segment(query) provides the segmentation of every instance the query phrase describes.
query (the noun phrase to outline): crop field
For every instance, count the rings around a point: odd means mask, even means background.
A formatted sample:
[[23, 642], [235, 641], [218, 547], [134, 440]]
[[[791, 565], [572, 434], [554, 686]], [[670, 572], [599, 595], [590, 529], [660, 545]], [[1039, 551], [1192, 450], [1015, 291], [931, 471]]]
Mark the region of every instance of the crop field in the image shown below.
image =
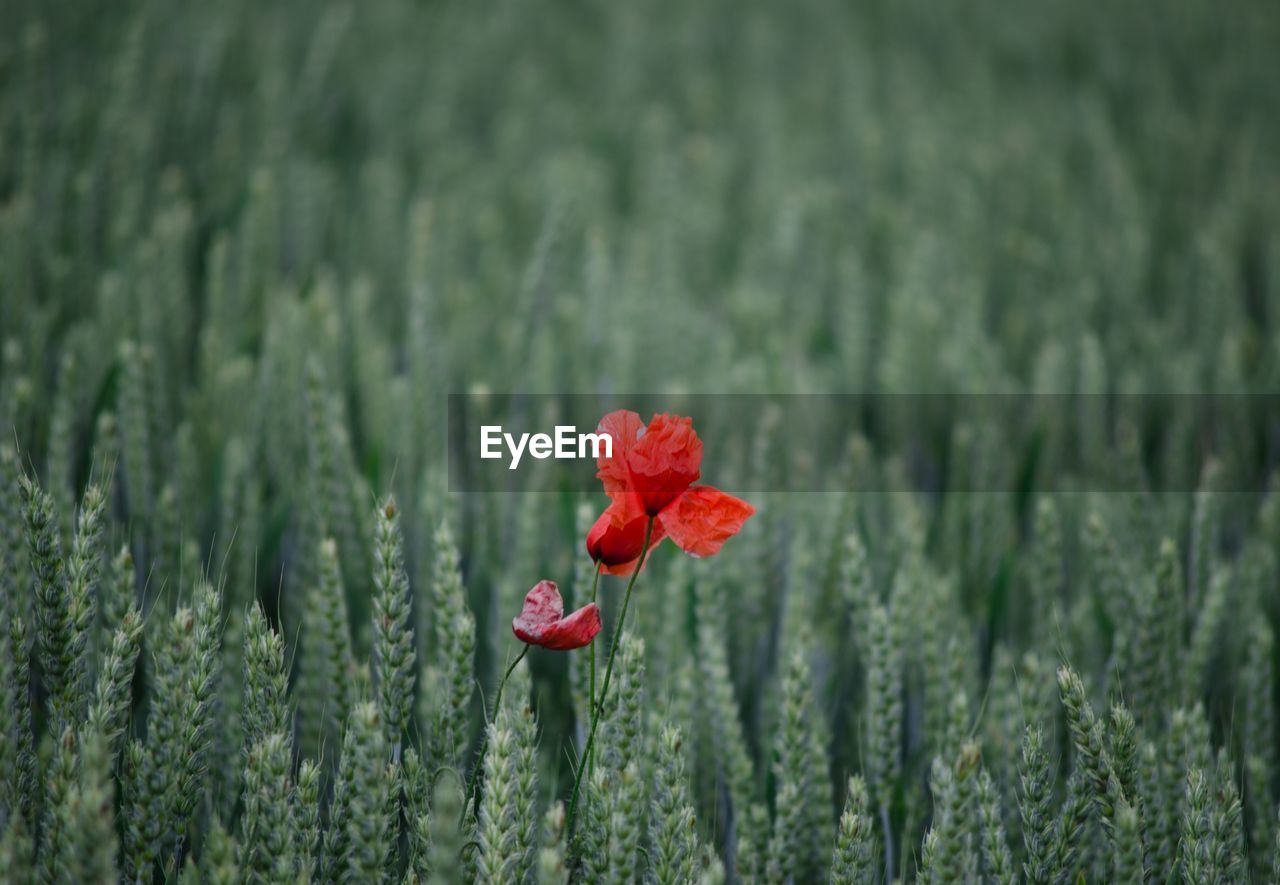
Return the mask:
[[[1266, 0], [970, 0], [369, 1], [0, 0], [0, 882], [865, 883], [1280, 883], [1280, 79], [1280, 5]], [[577, 459], [478, 460], [479, 424], [548, 434], [572, 413], [582, 434], [601, 429], [612, 450]]]

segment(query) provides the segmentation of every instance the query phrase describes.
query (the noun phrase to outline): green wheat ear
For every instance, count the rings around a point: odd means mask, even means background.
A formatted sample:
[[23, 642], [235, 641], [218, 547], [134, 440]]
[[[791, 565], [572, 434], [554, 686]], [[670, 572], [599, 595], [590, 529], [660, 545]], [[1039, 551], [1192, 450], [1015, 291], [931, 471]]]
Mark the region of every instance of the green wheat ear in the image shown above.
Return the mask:
[[233, 836], [227, 831], [221, 821], [215, 816], [210, 823], [203, 851], [198, 865], [200, 880], [211, 885], [231, 885], [242, 881], [239, 863], [240, 848]]
[[302, 640], [302, 660], [298, 676], [298, 686], [301, 745], [306, 752], [318, 756], [324, 750], [326, 766], [330, 767], [341, 741], [341, 731], [353, 702], [352, 683], [355, 667], [347, 605], [336, 543], [332, 538], [321, 541], [318, 547], [317, 579], [303, 615]]
[[498, 717], [490, 724], [484, 763], [485, 773], [485, 789], [478, 817], [479, 869], [484, 880], [494, 882], [515, 880], [517, 859], [515, 842], [512, 831], [513, 807], [516, 801], [517, 775], [515, 766], [516, 748], [516, 737], [508, 718], [500, 710]]
[[294, 875], [295, 819], [293, 814], [289, 743], [283, 733], [269, 733], [256, 740], [246, 751], [241, 842], [246, 876], [251, 882], [276, 882], [289, 880]]
[[20, 480], [30, 567], [35, 580], [35, 611], [36, 641], [46, 690], [49, 694], [54, 721], [67, 721], [71, 712], [65, 708], [70, 693], [67, 684], [71, 676], [75, 625], [71, 619], [67, 597], [65, 570], [66, 566], [52, 499], [34, 480], [24, 476]]
[[66, 617], [72, 631], [68, 672], [61, 706], [66, 715], [75, 719], [83, 716], [88, 703], [88, 668], [91, 649], [90, 641], [95, 631], [102, 559], [101, 540], [107, 499], [101, 487], [91, 484], [86, 487], [77, 518], [67, 565]]
[[1032, 885], [1043, 885], [1053, 880], [1056, 872], [1061, 872], [1061, 864], [1055, 856], [1055, 816], [1053, 808], [1054, 775], [1045, 745], [1044, 729], [1038, 724], [1026, 726], [1020, 746], [1019, 779], [1020, 783], [1019, 810], [1023, 842], [1023, 856], [1022, 871], [1024, 880]]
[[434, 778], [434, 787], [432, 792], [429, 840], [430, 848], [428, 865], [429, 873], [427, 881], [443, 885], [463, 882], [463, 866], [461, 859], [466, 849], [467, 842], [471, 835], [463, 820], [464, 809], [466, 800], [463, 782], [452, 769], [442, 769]]
[[[1000, 885], [1011, 885], [1017, 881], [1012, 854], [1006, 838], [1000, 799], [995, 785], [987, 771], [983, 770], [979, 775], [978, 798], [982, 839], [982, 858], [987, 875]], [[1142, 842], [1137, 841], [1139, 848]]]
[[611, 880], [613, 863], [608, 849], [610, 844], [613, 819], [609, 805], [611, 774], [604, 765], [597, 765], [591, 772], [583, 791], [581, 811], [572, 835], [571, 853], [576, 862], [577, 873], [585, 881], [604, 882]]
[[0, 862], [6, 870], [13, 871], [13, 881], [17, 883], [32, 883], [36, 881], [34, 874], [36, 859], [36, 843], [22, 815], [14, 815], [8, 822], [4, 831], [0, 836]]
[[320, 767], [313, 759], [303, 759], [298, 768], [297, 783], [292, 796], [292, 812], [296, 837], [294, 849], [297, 857], [297, 876], [309, 882], [318, 876], [318, 853], [320, 849], [322, 772]]
[[25, 838], [34, 838], [36, 813], [39, 803], [40, 775], [34, 741], [33, 713], [28, 700], [32, 687], [30, 664], [32, 653], [32, 643], [29, 630], [21, 617], [13, 616], [10, 622], [5, 652], [10, 659], [15, 690], [10, 700], [12, 715], [5, 746], [13, 766], [4, 773], [6, 788], [6, 803], [11, 819], [23, 818], [24, 824], [20, 830], [15, 830], [15, 850], [23, 847]]
[[[340, 816], [331, 817], [331, 831], [340, 830], [344, 833], [331, 850], [332, 874], [343, 880], [378, 881], [385, 875], [394, 833], [388, 811], [391, 786], [384, 726], [376, 705], [370, 702], [362, 702], [353, 709], [344, 739], [334, 802]], [[336, 790], [342, 790], [340, 799]]]
[[430, 846], [430, 809], [432, 782], [431, 773], [427, 772], [422, 763], [422, 758], [417, 748], [409, 747], [405, 751], [402, 770], [404, 811], [406, 828], [407, 854], [406, 863], [406, 877], [424, 882], [427, 877]]
[[1062, 699], [1079, 766], [1093, 792], [1093, 804], [1107, 826], [1114, 826], [1114, 811], [1117, 801], [1126, 798], [1114, 767], [1112, 755], [1105, 745], [1103, 728], [1087, 698], [1083, 684], [1078, 674], [1071, 667], [1063, 666], [1057, 671]]
[[816, 846], [820, 853], [815, 850], [814, 839], [821, 839], [822, 826], [815, 827], [810, 811], [814, 804], [820, 809], [830, 801], [829, 785], [824, 788], [825, 770], [817, 772], [812, 764], [815, 736], [811, 674], [803, 652], [797, 649], [789, 660], [782, 687], [782, 709], [774, 758], [774, 774], [778, 785], [773, 835], [770, 840], [766, 874], [772, 880], [782, 879], [790, 870], [815, 875], [814, 865], [827, 859], [831, 848], [826, 844]]
[[474, 688], [474, 656], [476, 640], [475, 621], [467, 604], [460, 566], [460, 556], [448, 522], [441, 522], [434, 540], [436, 559], [433, 604], [435, 611], [436, 656], [435, 669], [440, 675], [440, 696], [437, 700], [431, 730], [435, 764], [462, 770], [466, 748], [470, 742], [470, 706]]
[[1121, 800], [1115, 811], [1114, 859], [1112, 874], [1116, 883], [1144, 883], [1148, 876], [1144, 864], [1141, 823], [1138, 811], [1125, 800]]
[[373, 672], [380, 712], [387, 732], [387, 741], [397, 762], [400, 758], [403, 735], [409, 723], [412, 706], [415, 658], [414, 638], [410, 624], [411, 594], [403, 560], [403, 546], [397, 506], [393, 497], [387, 497], [377, 511], [374, 549], [373, 646]]
[[697, 849], [694, 809], [690, 803], [685, 769], [683, 737], [678, 727], [666, 725], [658, 737], [654, 762], [654, 786], [651, 794], [648, 829], [650, 838], [649, 860], [653, 874], [659, 883], [686, 881], [692, 878]]
[[136, 572], [133, 556], [127, 544], [122, 545], [110, 562], [100, 588], [99, 619], [102, 636], [107, 636], [123, 622], [127, 614], [132, 610], [139, 610], [135, 586]]
[[880, 834], [885, 854], [886, 876], [893, 872], [893, 834], [890, 827], [890, 811], [896, 782], [900, 772], [900, 743], [902, 712], [901, 696], [902, 680], [900, 652], [892, 634], [888, 609], [879, 604], [872, 606], [867, 627], [868, 649], [865, 722], [868, 728], [867, 779], [881, 823]]
[[640, 847], [647, 795], [647, 784], [642, 778], [639, 760], [633, 760], [619, 771], [615, 771], [613, 781], [616, 801], [610, 810], [609, 841], [606, 850], [612, 861], [608, 881], [620, 885], [635, 879], [640, 869], [638, 852]]
[[935, 757], [932, 768], [931, 783], [935, 806], [935, 818], [932, 830], [936, 839], [936, 846], [930, 861], [930, 882], [971, 881], [977, 874], [977, 857], [974, 840], [978, 830], [977, 785], [980, 754], [975, 744], [965, 744], [950, 767], [939, 757]]
[[126, 729], [133, 699], [132, 688], [143, 636], [143, 621], [140, 612], [134, 607], [125, 612], [113, 634], [103, 656], [98, 677], [87, 719], [87, 726], [101, 735], [108, 747], [108, 760], [114, 762], [120, 739]]
[[509, 706], [506, 713], [510, 718], [515, 740], [516, 788], [515, 799], [511, 811], [511, 826], [513, 841], [514, 869], [517, 879], [523, 881], [532, 875], [539, 839], [538, 790], [538, 724], [534, 713], [527, 659], [513, 673]]
[[[521, 660], [511, 672], [500, 708], [495, 710], [493, 720], [487, 727], [489, 732], [482, 761], [484, 792], [477, 819], [478, 865], [486, 881], [523, 881], [530, 876], [535, 859], [538, 821], [537, 810], [538, 769], [537, 760], [537, 725], [531, 705], [531, 686], [527, 660]], [[494, 740], [500, 741], [500, 747], [493, 747]]]
[[[537, 859], [537, 885], [569, 885], [569, 871], [565, 857], [565, 838], [566, 812], [563, 803], [557, 802], [549, 807], [545, 815], [542, 828], [543, 840]], [[658, 881], [672, 881], [660, 877]]]
[[283, 639], [269, 626], [266, 614], [260, 604], [254, 604], [247, 615], [243, 655], [244, 667], [243, 750], [246, 754], [269, 735], [290, 733], [291, 719], [286, 697], [287, 677]]
[[126, 750], [125, 840], [130, 876], [146, 878], [156, 865], [174, 865], [189, 846], [186, 841], [193, 814], [204, 793], [220, 658], [221, 594], [207, 581], [199, 580], [193, 592], [192, 607], [180, 607], [165, 626], [156, 655], [156, 695], [167, 702], [151, 706], [146, 743], [134, 740]]
[[709, 580], [695, 582], [695, 609], [699, 653], [693, 678], [697, 684], [688, 686], [689, 703], [697, 705], [686, 716], [687, 727], [706, 727], [709, 731], [716, 778], [725, 780], [737, 827], [734, 863], [741, 876], [759, 876], [764, 874], [763, 864], [769, 835], [768, 815], [752, 811], [757, 801], [754, 767], [747, 746], [739, 702], [735, 694], [731, 673], [724, 611], [713, 599]]
[[830, 874], [831, 885], [871, 885], [878, 880], [878, 866], [875, 839], [875, 824], [870, 811], [870, 801], [865, 782], [860, 776], [851, 776], [846, 787], [846, 804], [839, 821]]

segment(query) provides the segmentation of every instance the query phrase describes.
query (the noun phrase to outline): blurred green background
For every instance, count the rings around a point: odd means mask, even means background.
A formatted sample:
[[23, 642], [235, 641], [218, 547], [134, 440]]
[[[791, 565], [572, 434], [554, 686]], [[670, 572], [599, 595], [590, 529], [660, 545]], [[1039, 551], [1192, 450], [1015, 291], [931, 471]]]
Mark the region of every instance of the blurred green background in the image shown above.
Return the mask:
[[1273, 59], [1280, 29], [1273, 3], [1090, 3], [633, 3], [110, 3], [7, 1], [2, 48], [4, 287], [0, 324], [24, 345], [5, 373], [28, 367], [38, 396], [53, 387], [52, 345], [97, 319], [95, 381], [120, 337], [154, 338], [171, 399], [188, 378], [264, 352], [275, 330], [307, 322], [309, 351], [342, 353], [347, 399], [370, 402], [358, 420], [360, 452], [387, 449], [389, 415], [360, 374], [404, 376], [416, 399], [484, 383], [496, 388], [749, 391], [993, 389], [1009, 385], [1199, 391], [1274, 382], [1277, 107]]
[[[562, 393], [1050, 392], [1075, 394], [1274, 391], [1280, 388], [1280, 287], [1276, 268], [1280, 185], [1280, 90], [1273, 88], [1280, 10], [1270, 3], [1044, 3], [559, 3], [36, 3], [8, 0], [0, 52], [0, 402], [20, 449], [68, 508], [96, 465], [120, 479], [116, 515], [141, 538], [138, 553], [178, 561], [182, 542], [213, 566], [239, 525], [240, 582], [274, 595], [319, 497], [348, 521], [369, 511], [375, 494], [396, 491], [425, 539], [444, 488], [445, 397], [449, 392]], [[464, 534], [481, 584], [513, 557], [512, 498], [468, 503]], [[1184, 455], [1194, 475], [1206, 452], [1187, 425], [1144, 427], [1143, 451], [1096, 459], [1093, 468], [1139, 478], [1154, 447]], [[1027, 462], [991, 429], [941, 426], [937, 433], [960, 452], [990, 449], [974, 470], [1005, 471]], [[777, 425], [718, 445], [753, 445], [770, 465], [807, 456]], [[317, 489], [317, 433], [334, 435], [340, 491]], [[1056, 414], [1062, 433], [1096, 421], [1099, 438], [1122, 438], [1126, 416]], [[1257, 443], [1252, 469], [1275, 464], [1274, 428], [1263, 422], [1240, 435]], [[1033, 486], [961, 477], [958, 487], [1023, 488], [1010, 517], [1026, 523]], [[241, 526], [245, 495], [264, 509], [250, 538]], [[547, 528], [537, 561], [569, 557]], [[832, 487], [843, 486], [856, 464], [831, 463]], [[568, 501], [557, 510], [559, 531], [571, 532]], [[1264, 475], [1226, 484], [1263, 490]]]

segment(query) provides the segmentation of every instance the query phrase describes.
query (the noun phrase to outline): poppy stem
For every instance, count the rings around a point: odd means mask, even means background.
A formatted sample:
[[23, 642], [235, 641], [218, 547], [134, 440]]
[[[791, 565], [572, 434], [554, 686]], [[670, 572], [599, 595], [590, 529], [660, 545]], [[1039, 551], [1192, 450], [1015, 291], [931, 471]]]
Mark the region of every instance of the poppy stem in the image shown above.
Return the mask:
[[525, 644], [519, 654], [511, 663], [506, 670], [495, 694], [493, 713], [495, 720], [500, 707], [501, 699], [503, 691], [508, 680], [514, 670], [527, 654], [531, 645]]
[[[593, 641], [590, 645], [590, 656], [589, 660], [590, 670], [590, 679], [589, 711], [594, 714], [596, 703], [596, 648]], [[592, 586], [591, 603], [597, 603], [597, 594], [600, 577], [603, 567], [603, 563], [597, 563]]]
[[598, 704], [593, 705], [591, 724], [584, 753], [576, 774], [567, 814], [566, 833], [572, 837], [576, 807], [578, 802], [583, 774], [591, 764], [594, 741], [611, 680], [614, 662], [634, 586], [646, 559], [650, 544], [654, 517], [650, 516], [646, 524], [645, 534], [640, 557], [628, 583], [611, 642], [607, 664]]
[[[488, 733], [488, 728], [486, 723], [473, 775], [472, 806], [478, 815], [478, 805], [480, 800], [484, 758], [487, 751]], [[526, 643], [519, 654], [508, 666], [496, 690], [493, 711], [493, 719], [496, 720], [500, 707], [503, 690], [510, 676], [529, 651], [530, 645]]]

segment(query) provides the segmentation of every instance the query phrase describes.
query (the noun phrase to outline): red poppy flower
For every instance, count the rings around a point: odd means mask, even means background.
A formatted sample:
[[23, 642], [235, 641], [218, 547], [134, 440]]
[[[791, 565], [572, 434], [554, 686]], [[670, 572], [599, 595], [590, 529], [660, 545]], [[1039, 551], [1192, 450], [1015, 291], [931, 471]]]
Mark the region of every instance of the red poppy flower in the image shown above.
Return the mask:
[[563, 602], [555, 582], [543, 579], [527, 593], [521, 614], [512, 620], [513, 633], [523, 642], [555, 650], [571, 650], [588, 645], [601, 630], [601, 617], [596, 603], [590, 603], [565, 617]]
[[703, 447], [689, 418], [658, 414], [645, 426], [637, 413], [620, 409], [603, 417], [597, 431], [612, 436], [612, 458], [599, 457], [597, 475], [613, 502], [588, 533], [587, 546], [593, 558], [612, 574], [629, 574], [640, 554], [647, 517], [655, 517], [651, 548], [667, 535], [685, 552], [697, 556], [715, 555], [727, 539], [737, 533], [755, 510], [750, 504], [712, 487], [692, 485], [699, 478]]

